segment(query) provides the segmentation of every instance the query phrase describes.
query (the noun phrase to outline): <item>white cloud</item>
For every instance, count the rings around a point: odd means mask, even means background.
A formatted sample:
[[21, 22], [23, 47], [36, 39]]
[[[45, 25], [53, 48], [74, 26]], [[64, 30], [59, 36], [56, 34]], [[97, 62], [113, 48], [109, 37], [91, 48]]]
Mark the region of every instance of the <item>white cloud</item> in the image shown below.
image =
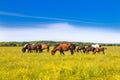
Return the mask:
[[75, 26], [65, 23], [55, 23], [57, 24], [53, 24], [37, 25], [35, 28], [35, 25], [30, 27], [34, 27], [33, 28], [29, 28], [24, 26], [25, 28], [20, 27], [18, 28], [4, 28], [4, 26], [0, 26], [1, 27], [0, 30], [0, 41], [28, 41], [41, 40], [45, 40], [62, 41], [72, 41], [89, 42], [106, 43], [120, 43], [120, 33], [107, 31], [101, 29], [85, 28], [83, 27], [85, 26], [78, 26], [80, 27]]
[[55, 20], [66, 21], [79, 22], [85, 22], [83, 21], [72, 19], [59, 18], [51, 17], [38, 16], [36, 16], [26, 15], [18, 13], [7, 12], [1, 11], [0, 10], [0, 15], [4, 15], [13, 16], [20, 17], [31, 18], [44, 19], [51, 20]]
[[18, 17], [31, 18], [40, 19], [51, 20], [62, 21], [75, 22], [89, 23], [96, 24], [103, 24], [105, 23], [101, 23], [99, 22], [100, 23], [95, 22], [85, 21], [73, 18], [70, 19], [62, 18], [49, 17], [43, 16], [35, 16], [27, 15], [19, 13], [15, 13], [11, 12], [0, 11], [0, 15], [14, 16]]

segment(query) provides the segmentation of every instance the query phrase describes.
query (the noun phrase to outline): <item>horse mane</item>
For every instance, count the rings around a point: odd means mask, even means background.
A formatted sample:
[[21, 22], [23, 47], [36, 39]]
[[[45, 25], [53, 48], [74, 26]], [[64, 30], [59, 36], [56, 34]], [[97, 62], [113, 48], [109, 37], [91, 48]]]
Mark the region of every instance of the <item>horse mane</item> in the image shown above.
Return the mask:
[[24, 45], [23, 48], [25, 48], [29, 45], [31, 44], [28, 43]]
[[56, 45], [55, 45], [54, 49], [60, 45], [58, 44]]

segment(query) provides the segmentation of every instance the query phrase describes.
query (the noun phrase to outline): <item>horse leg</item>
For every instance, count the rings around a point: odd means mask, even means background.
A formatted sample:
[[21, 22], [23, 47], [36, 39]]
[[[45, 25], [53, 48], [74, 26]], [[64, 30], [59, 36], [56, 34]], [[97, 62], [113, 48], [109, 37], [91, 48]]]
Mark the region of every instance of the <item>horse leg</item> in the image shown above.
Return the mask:
[[60, 55], [62, 55], [62, 52], [60, 50]]
[[38, 49], [37, 52], [40, 53], [42, 52], [42, 49]]
[[37, 54], [39, 51], [38, 49], [35, 50]]
[[29, 54], [30, 50], [29, 48], [27, 52], [28, 52]]
[[89, 51], [85, 52], [88, 54], [89, 54]]
[[89, 54], [89, 50], [88, 49], [86, 53]]
[[64, 55], [65, 55], [63, 51], [62, 53]]
[[60, 54], [63, 55], [61, 54], [65, 55], [63, 51], [64, 50], [60, 50]]
[[37, 52], [40, 53], [44, 50], [41, 49], [37, 49]]
[[32, 48], [31, 47], [28, 49], [28, 53], [31, 53], [32, 52]]
[[31, 53], [31, 50], [28, 50], [28, 53]]
[[30, 53], [32, 53], [32, 50], [29, 50]]
[[100, 54], [100, 51], [98, 51], [98, 54]]
[[80, 49], [81, 54], [82, 53], [82, 49]]
[[93, 54], [96, 54], [96, 51], [94, 51]]

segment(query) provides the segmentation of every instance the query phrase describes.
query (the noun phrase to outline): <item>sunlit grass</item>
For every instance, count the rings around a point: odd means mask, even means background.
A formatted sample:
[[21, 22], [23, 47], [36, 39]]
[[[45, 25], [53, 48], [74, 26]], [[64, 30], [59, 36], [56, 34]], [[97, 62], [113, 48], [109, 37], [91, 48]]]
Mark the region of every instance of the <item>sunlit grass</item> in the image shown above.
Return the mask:
[[65, 52], [65, 56], [61, 56], [59, 52], [58, 52], [53, 56], [49, 53], [46, 51], [45, 51], [42, 53], [22, 53], [21, 51], [21, 47], [0, 47], [0, 80], [120, 80], [120, 63], [119, 65], [120, 59], [120, 47], [107, 47], [107, 50], [105, 50], [105, 55], [103, 54], [102, 53], [93, 55], [92, 53], [88, 54], [78, 53], [76, 51], [74, 55], [71, 55], [69, 51], [67, 52]]

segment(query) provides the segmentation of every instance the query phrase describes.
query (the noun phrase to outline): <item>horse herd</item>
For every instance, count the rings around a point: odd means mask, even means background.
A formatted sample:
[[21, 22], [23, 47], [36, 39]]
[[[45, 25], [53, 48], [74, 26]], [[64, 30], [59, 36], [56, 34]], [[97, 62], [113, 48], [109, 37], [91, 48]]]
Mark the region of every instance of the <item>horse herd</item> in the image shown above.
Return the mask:
[[[64, 51], [70, 51], [71, 55], [72, 55], [76, 52], [82, 52], [86, 54], [89, 54], [90, 51], [94, 54], [101, 52], [104, 54], [105, 54], [104, 50], [107, 49], [102, 46], [98, 44], [85, 46], [77, 46], [74, 44], [70, 42], [67, 43], [61, 43], [55, 46], [54, 47], [51, 51], [51, 55], [55, 55], [56, 51], [59, 51], [61, 55], [64, 55]], [[50, 48], [51, 47], [47, 44], [25, 44], [22, 49], [22, 52], [25, 53], [27, 49], [28, 54], [29, 53], [33, 52], [40, 53], [45, 49], [49, 52]]]

